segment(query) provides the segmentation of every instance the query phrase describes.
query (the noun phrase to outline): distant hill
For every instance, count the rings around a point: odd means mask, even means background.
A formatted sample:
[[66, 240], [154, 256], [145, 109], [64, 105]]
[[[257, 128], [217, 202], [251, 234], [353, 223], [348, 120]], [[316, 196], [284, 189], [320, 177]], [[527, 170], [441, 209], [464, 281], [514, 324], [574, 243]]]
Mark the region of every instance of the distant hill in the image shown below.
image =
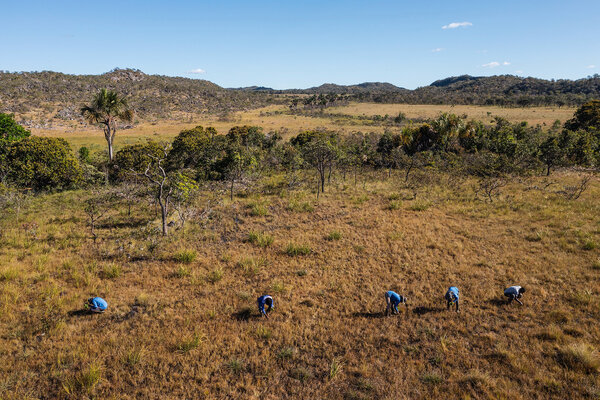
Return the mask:
[[135, 110], [138, 117], [145, 118], [166, 118], [177, 112], [190, 113], [206, 112], [219, 113], [259, 107], [269, 104], [273, 97], [246, 91], [225, 89], [209, 81], [185, 78], [145, 74], [141, 71], [133, 69], [117, 69], [101, 75], [71, 75], [49, 71], [12, 73], [0, 72], [0, 111], [21, 114], [31, 113], [44, 114], [44, 118], [55, 118], [67, 120], [78, 119], [79, 109], [83, 103], [88, 102], [97, 90], [104, 87], [113, 89], [126, 96]]
[[292, 89], [280, 91], [275, 91], [278, 93], [309, 94], [347, 94], [370, 93], [395, 92], [408, 92], [408, 89], [401, 88], [389, 83], [381, 82], [366, 82], [361, 84], [351, 85], [340, 85], [329, 83], [324, 84], [319, 86], [306, 89]]
[[510, 75], [503, 75], [487, 77], [475, 77], [466, 75], [434, 81], [431, 85], [419, 88], [400, 99], [396, 96], [390, 96], [386, 99], [379, 99], [379, 101], [392, 102], [400, 100], [412, 103], [445, 104], [479, 104], [517, 106], [540, 105], [578, 105], [592, 98], [600, 98], [600, 76], [596, 75], [591, 77], [577, 80], [546, 80], [530, 77], [526, 78]]
[[329, 83], [306, 89], [277, 90], [261, 86], [227, 89], [205, 80], [145, 74], [141, 71], [133, 69], [117, 69], [101, 75], [71, 75], [55, 72], [22, 72], [16, 73], [0, 72], [0, 112], [9, 112], [19, 114], [21, 120], [42, 121], [81, 121], [78, 111], [82, 104], [89, 101], [98, 88], [107, 87], [126, 95], [135, 110], [138, 118], [154, 120], [196, 113], [221, 113], [260, 107], [270, 104], [287, 104], [290, 98], [300, 94], [311, 95], [333, 94], [344, 95], [346, 101], [424, 104], [467, 104], [517, 106], [540, 105], [579, 105], [592, 98], [600, 99], [600, 75], [577, 80], [547, 80], [504, 75], [485, 77], [475, 77], [466, 75], [438, 80], [429, 85], [412, 90], [405, 89], [386, 82], [367, 82], [354, 85], [340, 85]]

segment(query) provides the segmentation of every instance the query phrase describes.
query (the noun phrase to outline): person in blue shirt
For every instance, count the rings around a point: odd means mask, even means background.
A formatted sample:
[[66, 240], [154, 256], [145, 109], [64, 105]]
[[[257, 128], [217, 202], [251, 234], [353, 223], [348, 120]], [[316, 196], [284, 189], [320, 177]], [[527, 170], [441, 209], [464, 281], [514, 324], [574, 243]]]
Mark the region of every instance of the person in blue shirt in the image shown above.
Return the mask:
[[402, 303], [408, 308], [406, 301], [408, 298], [401, 296], [394, 292], [390, 290], [385, 293], [386, 307], [385, 316], [389, 315], [390, 311], [393, 314], [398, 314], [399, 312], [397, 306]]
[[[265, 316], [268, 320], [268, 315], [272, 310], [274, 307], [274, 301], [271, 295], [263, 295], [257, 299], [258, 307], [261, 316]], [[265, 304], [267, 307], [266, 311], [265, 309]]]
[[459, 290], [457, 287], [451, 286], [447, 291], [445, 295], [445, 299], [447, 303], [447, 309], [449, 310], [452, 305], [456, 303], [456, 312], [459, 312]]
[[504, 295], [509, 298], [508, 299], [508, 304], [512, 303], [513, 300], [517, 301], [520, 305], [524, 304], [518, 299], [522, 298], [523, 294], [526, 291], [524, 287], [518, 286], [512, 286], [504, 290]]
[[107, 308], [107, 302], [103, 299], [99, 297], [95, 297], [93, 298], [89, 298], [85, 304], [85, 308], [90, 311], [96, 313], [103, 313]]

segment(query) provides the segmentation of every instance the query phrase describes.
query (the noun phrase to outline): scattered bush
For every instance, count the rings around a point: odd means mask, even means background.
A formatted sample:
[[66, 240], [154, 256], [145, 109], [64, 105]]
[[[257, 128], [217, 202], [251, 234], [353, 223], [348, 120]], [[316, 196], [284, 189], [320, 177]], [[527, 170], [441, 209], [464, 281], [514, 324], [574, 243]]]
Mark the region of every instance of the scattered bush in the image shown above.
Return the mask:
[[589, 251], [593, 250], [597, 248], [597, 244], [593, 241], [592, 240], [588, 240], [582, 245], [582, 249], [588, 251]]

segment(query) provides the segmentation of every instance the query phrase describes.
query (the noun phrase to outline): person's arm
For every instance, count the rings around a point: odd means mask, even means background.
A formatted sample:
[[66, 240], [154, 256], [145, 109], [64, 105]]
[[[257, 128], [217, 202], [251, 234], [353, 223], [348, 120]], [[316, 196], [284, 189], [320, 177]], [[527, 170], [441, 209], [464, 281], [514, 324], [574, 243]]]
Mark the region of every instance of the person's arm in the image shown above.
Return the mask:
[[513, 298], [522, 306], [523, 304], [517, 297]]

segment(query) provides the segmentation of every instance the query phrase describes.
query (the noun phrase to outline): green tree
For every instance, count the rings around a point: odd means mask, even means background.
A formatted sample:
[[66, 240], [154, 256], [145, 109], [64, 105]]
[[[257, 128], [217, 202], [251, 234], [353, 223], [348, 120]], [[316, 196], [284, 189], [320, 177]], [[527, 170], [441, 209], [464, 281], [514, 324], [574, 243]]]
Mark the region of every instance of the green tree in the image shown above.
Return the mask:
[[562, 147], [560, 145], [558, 137], [555, 135], [550, 135], [540, 146], [540, 157], [546, 166], [546, 175], [549, 176], [551, 172], [551, 168], [556, 165], [560, 164], [564, 156], [564, 152]]
[[108, 145], [109, 160], [113, 162], [113, 144], [116, 133], [118, 120], [131, 122], [133, 118], [133, 110], [129, 108], [127, 100], [123, 97], [119, 96], [116, 92], [109, 90], [103, 88], [94, 96], [90, 105], [81, 106], [81, 115], [91, 124], [97, 124], [102, 126], [104, 131], [104, 135]]
[[592, 128], [600, 130], [600, 100], [593, 100], [584, 104], [576, 110], [573, 118], [565, 123], [565, 128], [572, 131], [583, 130], [588, 130]]
[[0, 141], [16, 141], [30, 136], [31, 134], [29, 130], [27, 130], [16, 122], [14, 119], [14, 115], [10, 114], [0, 113]]
[[23, 187], [28, 187], [36, 191], [52, 189], [64, 189], [74, 187], [81, 182], [83, 175], [82, 170], [69, 145], [64, 139], [32, 136], [9, 144], [6, 160], [11, 167], [7, 178]]
[[308, 131], [298, 135], [296, 138], [292, 139], [292, 143], [296, 143], [299, 147], [303, 155], [303, 159], [311, 166], [316, 169], [319, 177], [319, 186], [320, 192], [324, 192], [327, 169], [331, 173], [333, 166], [339, 155], [339, 138], [337, 134], [324, 131]]

